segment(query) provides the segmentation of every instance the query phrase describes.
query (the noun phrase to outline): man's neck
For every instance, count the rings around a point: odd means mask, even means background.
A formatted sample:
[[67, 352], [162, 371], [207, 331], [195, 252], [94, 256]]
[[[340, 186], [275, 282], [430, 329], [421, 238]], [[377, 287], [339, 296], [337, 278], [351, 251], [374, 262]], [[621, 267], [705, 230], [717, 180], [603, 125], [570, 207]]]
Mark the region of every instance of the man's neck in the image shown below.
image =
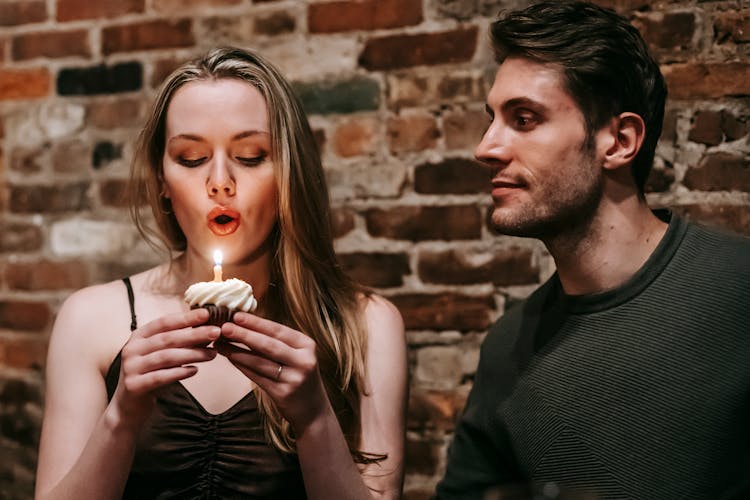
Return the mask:
[[666, 231], [667, 225], [654, 215], [643, 200], [634, 197], [616, 204], [604, 202], [595, 216], [583, 226], [556, 236], [544, 242], [555, 261], [559, 278], [566, 295], [581, 295], [602, 292], [616, 287], [624, 283], [640, 269], [652, 254]]

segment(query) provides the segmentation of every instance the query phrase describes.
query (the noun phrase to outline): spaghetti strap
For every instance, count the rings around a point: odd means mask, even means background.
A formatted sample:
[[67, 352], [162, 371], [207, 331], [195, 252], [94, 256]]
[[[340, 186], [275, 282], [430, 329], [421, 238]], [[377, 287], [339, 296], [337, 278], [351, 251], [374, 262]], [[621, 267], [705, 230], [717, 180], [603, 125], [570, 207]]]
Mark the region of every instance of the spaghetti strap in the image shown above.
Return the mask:
[[135, 303], [134, 294], [129, 276], [122, 279], [127, 289], [129, 303], [131, 315], [131, 323], [130, 328], [131, 332], [137, 329], [137, 321], [135, 311]]

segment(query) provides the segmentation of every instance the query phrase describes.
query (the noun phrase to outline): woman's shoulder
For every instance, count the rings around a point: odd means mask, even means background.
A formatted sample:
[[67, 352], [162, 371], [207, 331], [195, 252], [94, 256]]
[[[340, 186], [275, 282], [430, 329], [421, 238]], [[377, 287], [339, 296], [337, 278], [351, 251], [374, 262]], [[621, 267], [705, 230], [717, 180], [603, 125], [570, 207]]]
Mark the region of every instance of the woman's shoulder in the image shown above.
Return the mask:
[[384, 336], [404, 338], [404, 323], [400, 312], [394, 304], [384, 297], [373, 293], [367, 295], [362, 294], [359, 299], [362, 307], [364, 316], [371, 339], [375, 336], [381, 338]]

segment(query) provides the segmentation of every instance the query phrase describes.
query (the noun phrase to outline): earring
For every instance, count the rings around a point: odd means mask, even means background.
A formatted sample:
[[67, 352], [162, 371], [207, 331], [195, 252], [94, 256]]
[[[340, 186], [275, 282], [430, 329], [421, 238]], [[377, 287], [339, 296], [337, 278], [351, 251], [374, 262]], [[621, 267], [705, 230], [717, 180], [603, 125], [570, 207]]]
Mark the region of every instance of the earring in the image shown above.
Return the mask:
[[171, 209], [171, 201], [168, 197], [167, 199], [163, 194], [160, 194], [160, 205], [161, 205], [160, 209], [161, 213], [165, 215], [169, 215], [173, 213]]

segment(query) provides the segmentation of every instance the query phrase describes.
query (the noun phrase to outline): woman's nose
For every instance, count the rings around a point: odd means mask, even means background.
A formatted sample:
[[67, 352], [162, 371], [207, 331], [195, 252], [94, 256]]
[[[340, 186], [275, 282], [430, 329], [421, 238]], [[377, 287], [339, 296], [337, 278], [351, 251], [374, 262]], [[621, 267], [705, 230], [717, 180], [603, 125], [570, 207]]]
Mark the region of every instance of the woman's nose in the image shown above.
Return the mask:
[[225, 160], [218, 154], [209, 172], [209, 176], [207, 180], [207, 189], [209, 196], [235, 196], [236, 185], [231, 171]]

